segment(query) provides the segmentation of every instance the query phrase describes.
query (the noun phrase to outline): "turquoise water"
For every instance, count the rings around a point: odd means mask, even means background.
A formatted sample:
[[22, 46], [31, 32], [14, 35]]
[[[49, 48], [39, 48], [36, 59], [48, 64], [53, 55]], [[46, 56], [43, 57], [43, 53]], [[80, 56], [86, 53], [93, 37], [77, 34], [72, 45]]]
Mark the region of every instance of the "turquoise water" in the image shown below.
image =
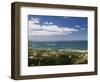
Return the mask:
[[36, 41], [38, 42], [34, 41], [29, 41], [28, 46], [34, 49], [68, 49], [81, 50], [87, 50], [87, 41], [64, 41], [50, 42], [44, 42]]

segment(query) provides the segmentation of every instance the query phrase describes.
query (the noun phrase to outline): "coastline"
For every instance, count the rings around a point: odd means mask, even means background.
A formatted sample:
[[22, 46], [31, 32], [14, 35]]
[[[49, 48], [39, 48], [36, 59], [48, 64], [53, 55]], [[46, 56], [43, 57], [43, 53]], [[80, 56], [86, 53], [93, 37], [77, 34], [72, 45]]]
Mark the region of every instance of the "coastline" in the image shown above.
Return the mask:
[[54, 50], [65, 51], [78, 52], [88, 52], [88, 50], [84, 49], [59, 49], [47, 48], [48, 49], [44, 48], [35, 48], [37, 49], [33, 48], [31, 49], [36, 50]]
[[82, 50], [68, 49], [35, 49], [29, 48], [28, 53], [28, 66], [39, 66], [54, 65], [63, 65], [78, 64], [87, 64], [88, 62], [88, 54], [87, 50]]

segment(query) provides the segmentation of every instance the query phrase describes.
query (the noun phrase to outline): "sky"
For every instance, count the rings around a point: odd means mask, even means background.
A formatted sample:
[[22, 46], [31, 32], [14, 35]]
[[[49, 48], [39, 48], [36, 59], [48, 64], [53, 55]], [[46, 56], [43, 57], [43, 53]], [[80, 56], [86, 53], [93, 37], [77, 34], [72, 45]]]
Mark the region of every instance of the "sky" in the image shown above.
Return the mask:
[[78, 17], [62, 16], [49, 16], [43, 15], [45, 16], [41, 15], [28, 15], [28, 34], [29, 40], [36, 41], [71, 41], [75, 40], [73, 41], [78, 40], [87, 40], [88, 24], [88, 18], [86, 17]]

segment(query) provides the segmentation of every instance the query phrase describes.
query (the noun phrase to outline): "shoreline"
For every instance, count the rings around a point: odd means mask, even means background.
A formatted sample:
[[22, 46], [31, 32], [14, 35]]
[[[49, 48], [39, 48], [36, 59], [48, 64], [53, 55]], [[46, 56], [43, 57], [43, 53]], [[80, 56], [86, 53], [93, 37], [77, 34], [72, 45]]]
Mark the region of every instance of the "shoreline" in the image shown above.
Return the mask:
[[54, 50], [65, 51], [78, 52], [88, 52], [88, 50], [84, 49], [85, 50], [79, 49], [59, 49], [47, 48], [48, 49], [44, 48], [36, 48], [38, 49], [33, 48], [35, 49], [31, 48], [33, 50]]

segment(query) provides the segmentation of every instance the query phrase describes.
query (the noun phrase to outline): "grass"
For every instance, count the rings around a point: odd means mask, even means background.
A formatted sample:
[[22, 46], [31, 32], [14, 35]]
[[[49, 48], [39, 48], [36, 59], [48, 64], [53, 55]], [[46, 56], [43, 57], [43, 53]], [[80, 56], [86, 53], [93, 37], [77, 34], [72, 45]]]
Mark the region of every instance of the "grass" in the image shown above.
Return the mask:
[[87, 64], [88, 62], [87, 52], [82, 52], [67, 50], [68, 49], [61, 50], [57, 49], [59, 50], [55, 49], [39, 49], [35, 50], [34, 48], [34, 50], [31, 48], [29, 48], [28, 53], [28, 66], [41, 66], [56, 65], [65, 65], [80, 64]]

